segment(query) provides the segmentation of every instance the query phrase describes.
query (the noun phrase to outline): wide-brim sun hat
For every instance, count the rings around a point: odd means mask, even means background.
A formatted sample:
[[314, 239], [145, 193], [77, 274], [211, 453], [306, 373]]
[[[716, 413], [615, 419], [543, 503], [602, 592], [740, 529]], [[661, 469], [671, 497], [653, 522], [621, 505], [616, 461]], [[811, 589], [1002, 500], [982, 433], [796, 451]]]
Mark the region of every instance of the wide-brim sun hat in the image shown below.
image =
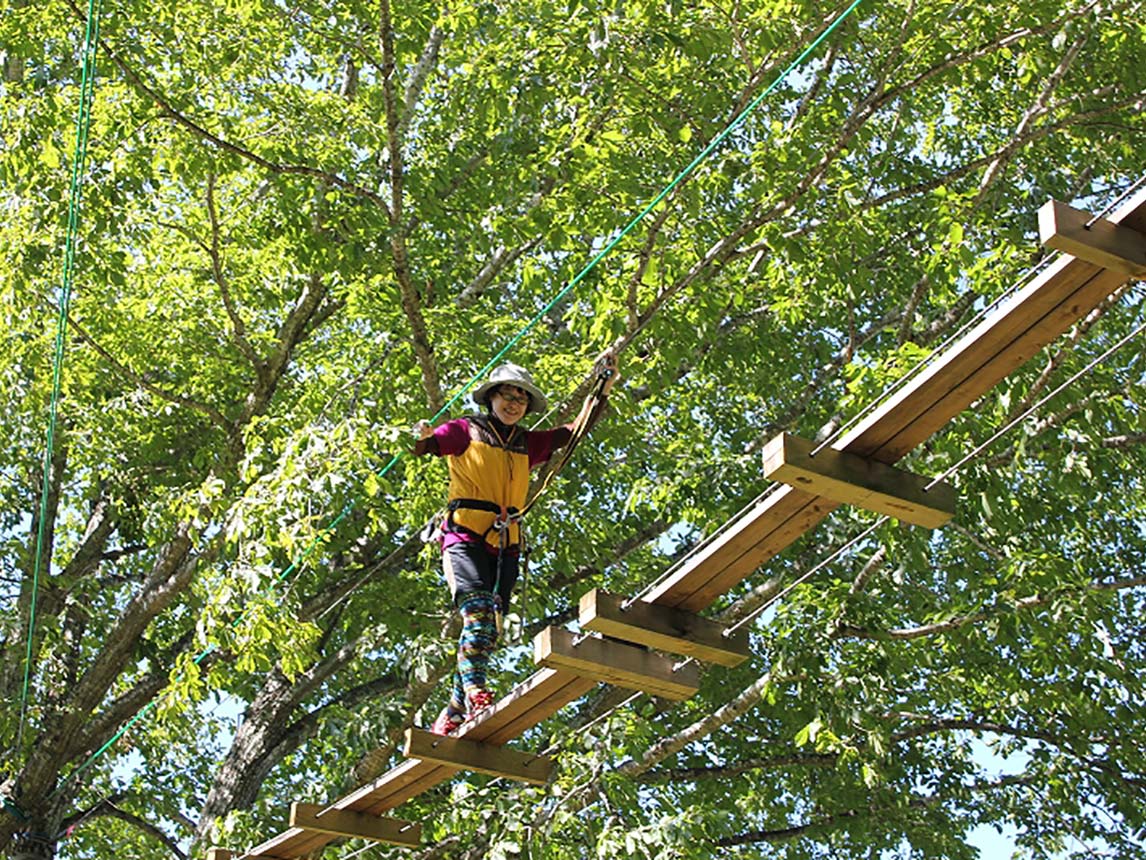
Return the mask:
[[534, 382], [528, 371], [524, 368], [511, 363], [506, 363], [495, 368], [486, 382], [473, 391], [472, 398], [479, 405], [487, 408], [490, 404], [490, 399], [495, 389], [502, 385], [510, 385], [524, 390], [531, 398], [526, 414], [545, 412], [547, 407], [547, 399]]

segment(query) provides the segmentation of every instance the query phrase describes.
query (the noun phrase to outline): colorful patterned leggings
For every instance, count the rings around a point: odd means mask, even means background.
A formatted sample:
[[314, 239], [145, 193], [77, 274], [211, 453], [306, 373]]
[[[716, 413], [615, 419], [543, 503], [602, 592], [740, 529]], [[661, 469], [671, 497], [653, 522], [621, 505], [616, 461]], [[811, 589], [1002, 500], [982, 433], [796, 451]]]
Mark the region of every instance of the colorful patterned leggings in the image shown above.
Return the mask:
[[464, 716], [467, 712], [467, 697], [476, 690], [486, 688], [488, 666], [497, 642], [496, 609], [494, 596], [491, 592], [477, 591], [459, 597], [458, 606], [463, 622], [457, 652], [457, 669], [454, 675], [451, 697], [447, 710], [451, 717]]

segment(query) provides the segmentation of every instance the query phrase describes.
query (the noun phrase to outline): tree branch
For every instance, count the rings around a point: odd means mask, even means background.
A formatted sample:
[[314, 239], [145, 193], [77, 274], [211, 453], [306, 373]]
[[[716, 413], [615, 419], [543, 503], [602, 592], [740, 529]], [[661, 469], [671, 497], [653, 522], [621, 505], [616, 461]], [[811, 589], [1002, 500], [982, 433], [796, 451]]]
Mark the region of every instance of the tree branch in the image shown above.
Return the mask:
[[431, 29], [425, 45], [417, 63], [412, 70], [405, 90], [404, 111], [399, 121], [397, 130], [400, 136], [404, 136], [408, 126], [410, 118], [413, 114], [430, 73], [437, 63], [440, 50], [446, 33], [435, 24]]
[[[961, 628], [978, 623], [1005, 612], [1020, 611], [1045, 605], [1054, 600], [1057, 594], [1038, 594], [1014, 600], [1009, 606], [996, 607], [976, 613], [954, 617], [946, 621], [912, 627], [886, 630], [871, 630], [848, 625], [839, 625], [833, 636], [843, 638], [851, 638], [882, 641], [917, 639], [952, 632]], [[1133, 577], [1124, 579], [1104, 581], [1096, 580], [1083, 588], [1090, 591], [1121, 590], [1137, 587], [1146, 584], [1146, 577]]]
[[114, 818], [129, 824], [163, 845], [177, 860], [187, 860], [188, 855], [180, 848], [177, 840], [169, 836], [157, 826], [139, 816], [120, 808], [111, 799], [102, 801], [87, 811], [66, 818], [63, 823], [66, 833], [70, 834], [74, 829], [81, 826], [88, 821], [99, 818]]
[[390, 183], [390, 244], [394, 274], [398, 287], [401, 305], [410, 326], [412, 347], [421, 372], [423, 386], [430, 410], [435, 413], [440, 412], [445, 402], [430, 336], [422, 313], [421, 300], [412, 279], [405, 234], [400, 228], [403, 215], [403, 146], [400, 117], [394, 79], [396, 68], [394, 37], [389, 0], [381, 0], [379, 31], [383, 57], [382, 85], [387, 127], [387, 143]]
[[1065, 340], [1048, 359], [1039, 376], [1027, 391], [1021, 400], [1010, 409], [1003, 424], [1009, 423], [1030, 408], [1044, 389], [1048, 386], [1054, 372], [1069, 355], [1073, 354], [1076, 346], [1090, 330], [1111, 308], [1120, 303], [1123, 297], [1130, 288], [1129, 281], [1108, 296], [1082, 320], [1073, 327]]
[[[1013, 135], [1015, 141], [1021, 140], [1038, 119], [1049, 111], [1051, 98], [1072, 64], [1087, 41], [1087, 33], [1083, 32], [1075, 40], [1064, 54], [1055, 70], [1046, 80], [1043, 87], [1035, 101], [1025, 113]], [[972, 208], [976, 208], [1019, 147], [1005, 147], [998, 152], [997, 156], [988, 166], [980, 180], [978, 192], [972, 204]]]
[[500, 247], [487, 260], [473, 280], [461, 290], [455, 303], [458, 308], [466, 308], [474, 304], [488, 286], [500, 273], [513, 264], [525, 254], [534, 250], [541, 242], [541, 237], [537, 236], [511, 249]]
[[[151, 86], [114, 51], [103, 37], [99, 42], [101, 52], [115, 64], [134, 87], [161, 109], [163, 113], [196, 136], [220, 149], [253, 163], [271, 173], [278, 175], [299, 175], [323, 180], [352, 194], [366, 198], [388, 212], [386, 201], [378, 194], [331, 172], [310, 166], [276, 163], [225, 139], [209, 131], [175, 108], [171, 102]], [[79, 20], [86, 20], [86, 13], [72, 0], [65, 0]]]
[[[732, 847], [760, 843], [779, 843], [788, 842], [800, 837], [831, 830], [839, 826], [856, 820], [901, 812], [905, 806], [909, 809], [921, 809], [930, 808], [942, 803], [947, 799], [945, 794], [936, 794], [925, 797], [913, 797], [904, 804], [902, 802], [884, 805], [873, 804], [866, 808], [846, 810], [803, 824], [780, 829], [748, 831], [739, 835], [718, 840], [715, 844], [721, 847]], [[1018, 775], [1004, 777], [994, 781], [978, 783], [963, 790], [974, 793], [984, 793], [1010, 787], [1023, 787], [1035, 784], [1036, 778]]]
[[233, 301], [220, 250], [219, 224], [214, 196], [215, 184], [215, 177], [213, 173], [208, 176], [206, 201], [211, 230], [211, 241], [207, 250], [211, 260], [213, 277], [218, 288], [227, 315], [231, 322], [233, 340], [252, 366], [259, 379], [265, 383], [266, 368], [246, 337], [246, 327]]
[[69, 314], [68, 321], [71, 328], [83, 342], [89, 346], [110, 365], [115, 372], [131, 383], [164, 401], [198, 412], [208, 418], [213, 425], [229, 434], [232, 430], [232, 425], [223, 414], [211, 406], [181, 395], [169, 392], [147, 381], [144, 376], [136, 372], [118, 360], [106, 350], [80, 325]]

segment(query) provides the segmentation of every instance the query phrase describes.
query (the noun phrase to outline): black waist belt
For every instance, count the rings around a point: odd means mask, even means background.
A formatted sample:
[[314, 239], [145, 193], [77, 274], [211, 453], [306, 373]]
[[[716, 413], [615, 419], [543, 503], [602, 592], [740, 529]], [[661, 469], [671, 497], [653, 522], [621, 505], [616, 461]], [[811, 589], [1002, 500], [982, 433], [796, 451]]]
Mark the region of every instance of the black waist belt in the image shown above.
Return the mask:
[[[445, 524], [445, 530], [449, 532], [469, 534], [484, 541], [491, 531], [497, 531], [499, 535], [499, 543], [502, 549], [506, 547], [507, 527], [511, 522], [520, 524], [521, 514], [518, 508], [510, 506], [504, 508], [500, 505], [487, 500], [458, 498], [449, 501], [447, 505], [448, 512]], [[476, 510], [496, 514], [495, 522], [483, 533], [479, 533], [455, 522], [453, 516], [454, 511], [463, 510]], [[501, 517], [504, 509], [506, 517], [503, 521]]]
[[[460, 509], [483, 511], [500, 515], [504, 507], [496, 503], [487, 500], [458, 498], [448, 501], [448, 511], [453, 512]], [[519, 509], [513, 506], [509, 506], [504, 509], [508, 515], [510, 519], [518, 518], [520, 514]]]

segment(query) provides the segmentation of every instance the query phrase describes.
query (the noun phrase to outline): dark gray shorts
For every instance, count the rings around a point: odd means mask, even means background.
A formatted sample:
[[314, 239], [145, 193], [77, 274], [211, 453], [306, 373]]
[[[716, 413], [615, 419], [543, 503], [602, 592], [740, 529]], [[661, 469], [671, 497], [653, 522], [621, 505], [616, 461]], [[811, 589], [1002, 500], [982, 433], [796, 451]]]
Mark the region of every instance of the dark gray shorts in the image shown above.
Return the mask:
[[455, 605], [462, 596], [475, 591], [484, 591], [498, 594], [501, 598], [502, 612], [508, 609], [513, 588], [519, 574], [519, 558], [516, 551], [502, 553], [499, 578], [498, 573], [498, 555], [489, 551], [484, 543], [468, 542], [459, 542], [443, 548], [443, 568]]

